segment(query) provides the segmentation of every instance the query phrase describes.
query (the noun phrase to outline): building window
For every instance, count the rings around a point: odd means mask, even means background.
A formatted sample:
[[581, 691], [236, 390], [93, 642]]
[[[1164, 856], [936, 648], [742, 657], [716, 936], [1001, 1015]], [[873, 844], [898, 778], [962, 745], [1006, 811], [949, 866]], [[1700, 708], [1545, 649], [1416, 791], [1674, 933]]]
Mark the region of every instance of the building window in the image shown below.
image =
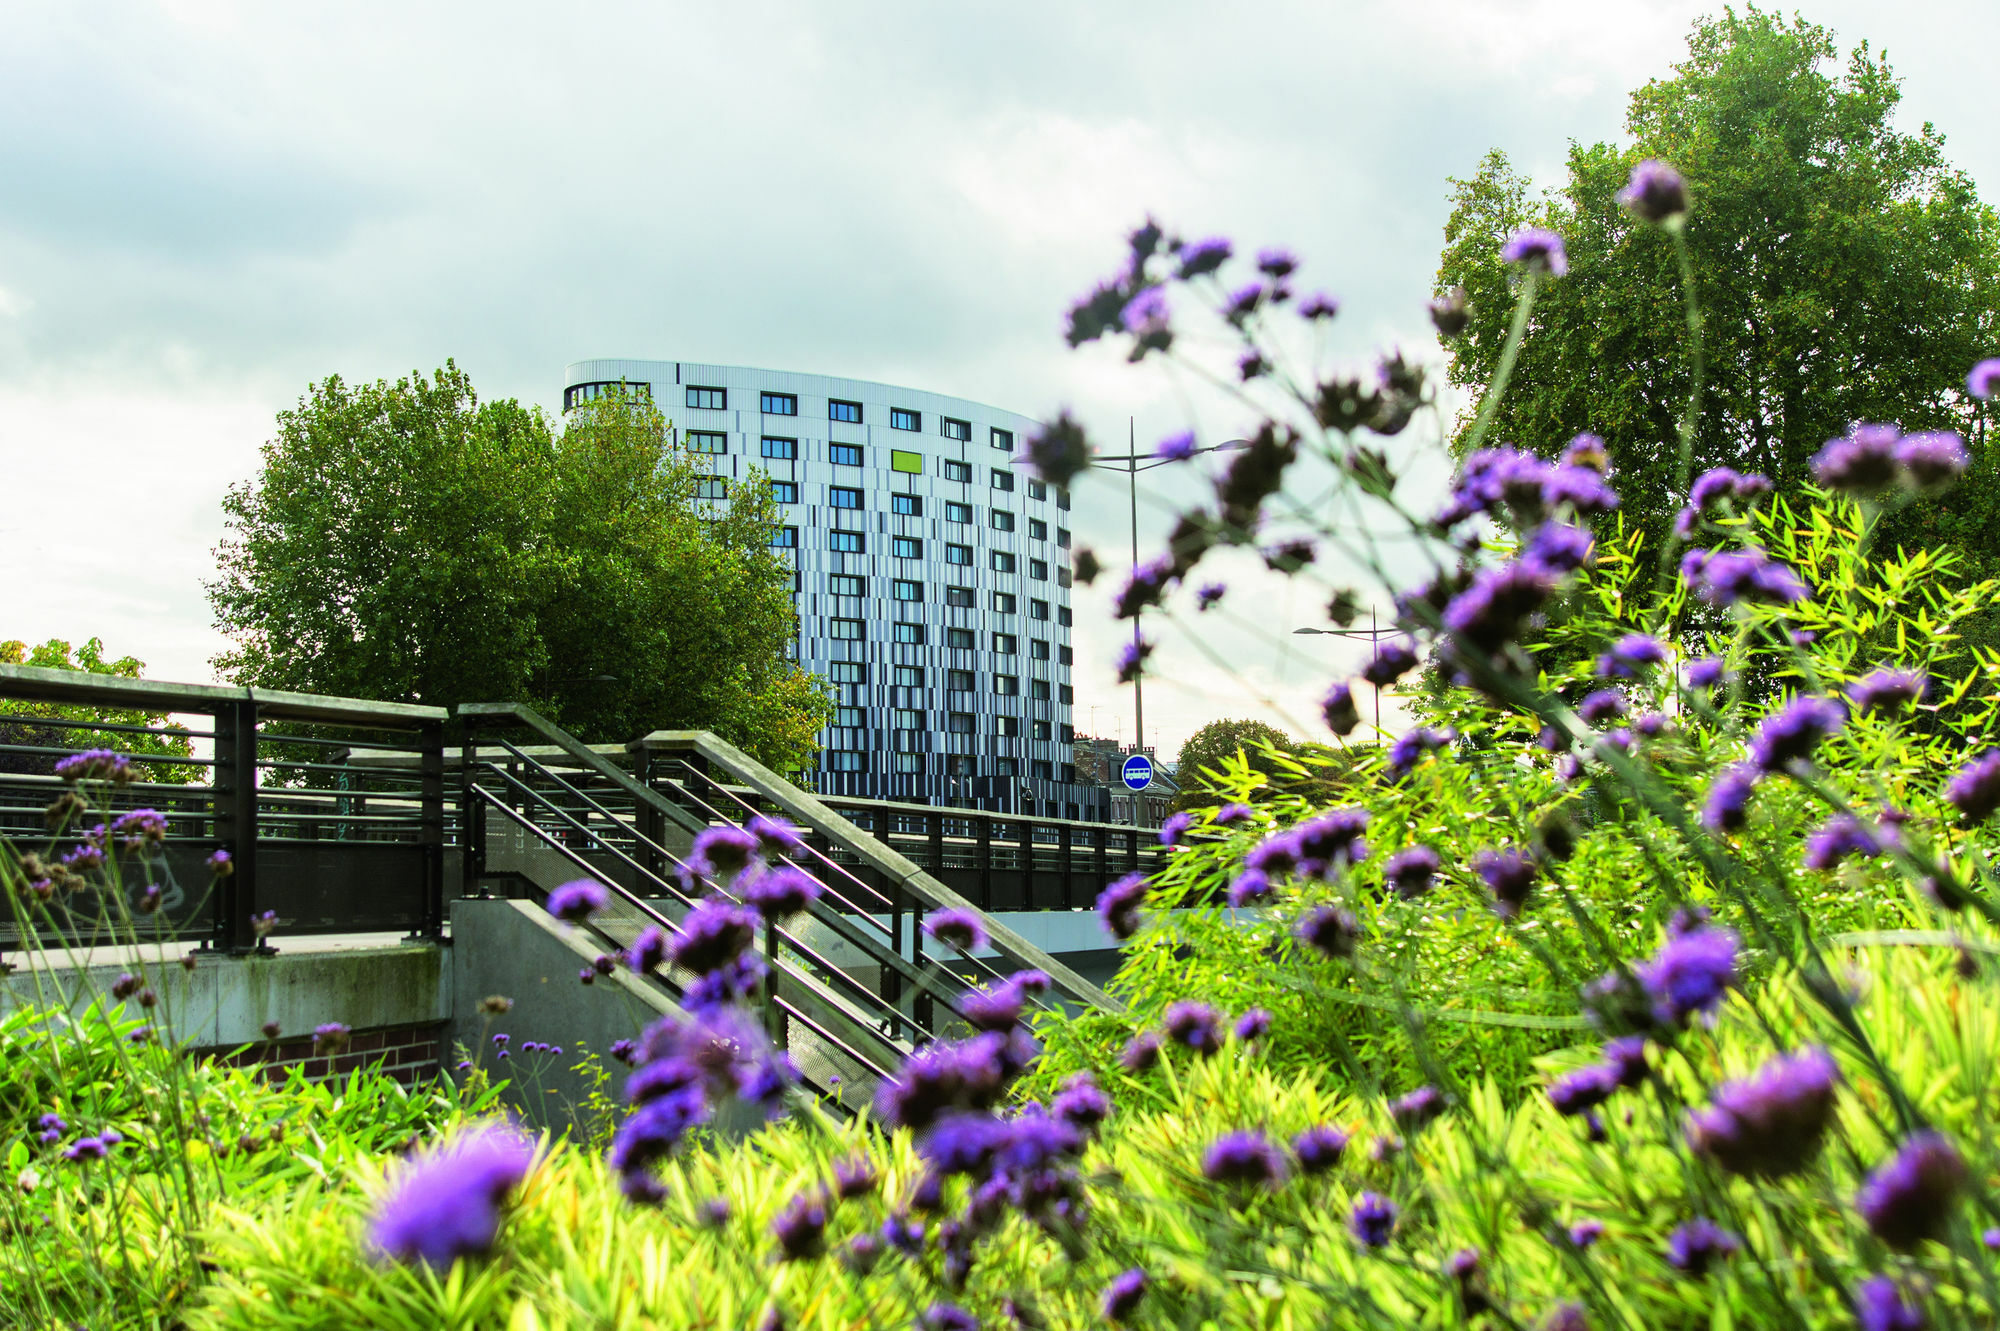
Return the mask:
[[892, 408], [890, 414], [890, 424], [892, 429], [907, 431], [919, 431], [921, 427], [921, 413], [901, 408]]
[[707, 410], [726, 410], [727, 402], [726, 389], [719, 387], [690, 386], [686, 387], [686, 407]]
[[892, 556], [901, 559], [920, 559], [923, 554], [923, 541], [919, 538], [897, 536], [892, 538]]
[[1041, 679], [1031, 679], [1030, 684], [1030, 696], [1032, 700], [1045, 701], [1049, 699], [1049, 686], [1048, 681]]
[[775, 502], [783, 504], [792, 504], [798, 502], [799, 493], [797, 484], [789, 481], [772, 481], [771, 486], [772, 494]]
[[995, 769], [996, 775], [1007, 777], [1017, 777], [1019, 770], [1018, 759], [1010, 756], [995, 757]]
[[689, 452], [716, 455], [727, 454], [727, 434], [719, 432], [689, 430], [685, 433], [686, 447]]
[[994, 693], [998, 696], [1019, 696], [1019, 676], [995, 674], [994, 679]]
[[1043, 541], [1047, 539], [1048, 529], [1046, 523], [1038, 519], [1030, 518], [1028, 522], [1028, 533], [1030, 540]]
[[835, 640], [850, 641], [858, 641], [864, 638], [862, 621], [858, 619], [834, 618], [828, 621], [829, 636]]
[[893, 771], [899, 774], [915, 774], [922, 772], [922, 755], [915, 753], [907, 753], [900, 752], [892, 754]]
[[897, 687], [908, 688], [917, 688], [923, 685], [922, 671], [920, 667], [899, 665], [894, 667], [893, 681]]
[[1067, 645], [1058, 647], [1058, 663], [1067, 666], [1073, 664], [1073, 655], [1071, 647]]
[[863, 533], [855, 531], [831, 530], [828, 535], [828, 547], [833, 551], [847, 553], [863, 553], [865, 549], [865, 538]]
[[946, 770], [948, 775], [968, 778], [976, 775], [976, 760], [969, 755], [951, 755], [946, 758]]
[[1065, 549], [1069, 548], [1071, 544], [1071, 534], [1068, 529], [1058, 528], [1056, 537], [1058, 546]]
[[726, 499], [728, 494], [728, 481], [723, 477], [704, 477], [697, 480], [695, 493], [697, 498], [716, 500]]
[[840, 706], [835, 708], [835, 714], [833, 724], [837, 727], [854, 729], [866, 727], [865, 709], [860, 707]]
[[863, 449], [857, 445], [833, 443], [829, 445], [829, 460], [833, 465], [861, 466], [863, 462]]
[[947, 628], [946, 646], [951, 649], [970, 650], [974, 648], [975, 642], [972, 630], [963, 628]]
[[839, 596], [860, 596], [865, 594], [867, 584], [862, 576], [847, 574], [831, 574], [828, 579], [828, 589], [831, 594]]
[[1036, 720], [1031, 723], [1031, 739], [1038, 741], [1048, 741], [1051, 737], [1051, 723], [1045, 720]]
[[1046, 560], [1032, 559], [1029, 562], [1029, 577], [1033, 580], [1047, 581], [1049, 574], [1049, 565]]
[[763, 413], [786, 416], [798, 416], [798, 400], [796, 395], [779, 393], [765, 392], [761, 394], [761, 409]]
[[1056, 569], [1056, 580], [1059, 587], [1069, 588], [1072, 584], [1072, 574], [1068, 566]]
[[994, 551], [991, 555], [991, 566], [994, 571], [1002, 573], [1015, 573], [1016, 565], [1015, 556], [1010, 552]]
[[920, 644], [925, 643], [925, 630], [922, 624], [899, 622], [893, 625], [893, 641], [897, 643]]
[[995, 490], [1003, 492], [1012, 492], [1015, 487], [1015, 478], [1013, 472], [997, 469], [991, 469], [991, 487]]
[[992, 596], [992, 607], [995, 612], [1001, 614], [1012, 614], [1016, 612], [1017, 604], [1017, 597], [1014, 593], [994, 592]]
[[951, 607], [964, 608], [972, 608], [975, 603], [974, 593], [971, 588], [955, 586], [946, 586], [946, 604]]
[[1039, 501], [1046, 499], [1047, 488], [1045, 483], [1039, 480], [1029, 479], [1027, 486], [1028, 497], [1032, 500]]
[[904, 450], [891, 450], [891, 467], [893, 471], [908, 474], [922, 474], [923, 470], [922, 454]]
[[864, 752], [848, 750], [828, 750], [826, 754], [828, 770], [836, 772], [850, 772], [857, 773], [866, 771], [866, 756]]
[[1011, 451], [1014, 446], [1014, 434], [1010, 431], [994, 427], [990, 434], [990, 443], [992, 447]]
[[1057, 610], [1058, 622], [1061, 627], [1072, 627], [1072, 613], [1070, 608], [1066, 606], [1059, 606]]
[[1074, 743], [1074, 733], [1073, 726], [1065, 724], [1060, 727], [1060, 742], [1066, 744]]
[[1058, 687], [1058, 701], [1065, 706], [1073, 703], [1073, 690], [1071, 685], [1061, 683]]
[[921, 602], [923, 598], [923, 583], [916, 581], [897, 579], [892, 581], [892, 598], [900, 602]]
[[797, 549], [799, 530], [796, 526], [782, 526], [774, 528], [769, 544], [774, 548]]
[[1015, 530], [1015, 517], [1013, 513], [993, 508], [990, 512], [990, 524], [993, 529], [1010, 532]]
[[994, 733], [1000, 737], [1009, 737], [1018, 738], [1020, 731], [1020, 724], [1018, 718], [1003, 715], [994, 717]]
[[859, 424], [863, 422], [863, 409], [861, 403], [841, 400], [829, 400], [829, 420]]
[[796, 460], [798, 455], [797, 439], [763, 437], [761, 441], [761, 454], [765, 459]]
[[947, 733], [962, 734], [973, 734], [974, 722], [973, 714], [965, 712], [948, 712], [947, 717]]
[[834, 486], [829, 488], [829, 502], [832, 507], [838, 509], [861, 509], [863, 505], [863, 492], [857, 488]]
[[565, 413], [580, 403], [610, 397], [626, 398], [639, 401], [652, 401], [651, 385], [645, 382], [633, 383], [622, 381], [594, 381], [569, 387], [564, 390], [563, 409]]
[[858, 662], [836, 662], [829, 663], [828, 676], [831, 682], [841, 684], [865, 684], [867, 680], [866, 665]]
[[946, 501], [944, 513], [946, 521], [951, 523], [966, 524], [971, 523], [971, 507], [967, 504], [950, 501]]
[[1057, 508], [1062, 511], [1069, 511], [1071, 506], [1069, 491], [1060, 487], [1057, 491], [1056, 502]]
[[966, 670], [952, 669], [947, 671], [946, 680], [947, 691], [970, 692], [974, 686], [973, 672]]
[[952, 418], [940, 417], [940, 429], [943, 436], [958, 442], [969, 442], [971, 435], [971, 427], [969, 422]]
[[1046, 600], [1030, 599], [1030, 618], [1039, 621], [1045, 621], [1049, 619], [1049, 604]]
[[942, 473], [945, 480], [959, 482], [969, 482], [971, 478], [971, 467], [966, 463], [945, 459], [942, 464]]
[[972, 562], [972, 551], [970, 546], [947, 543], [945, 547], [945, 562], [949, 565], [969, 566]]
[[1006, 655], [1016, 654], [1018, 649], [1018, 640], [1016, 635], [995, 632], [993, 636], [993, 649], [997, 654]]
[[1053, 779], [1053, 767], [1051, 761], [1038, 759], [1031, 761], [1031, 767], [1032, 779], [1047, 781]]
[[923, 510], [922, 497], [912, 494], [891, 494], [891, 513], [903, 516], [922, 516]]
[[1050, 645], [1047, 640], [1033, 639], [1030, 645], [1030, 655], [1032, 659], [1045, 660], [1050, 659]]
[[924, 729], [924, 717], [921, 711], [909, 709], [897, 709], [892, 714], [892, 724], [894, 729], [909, 731]]

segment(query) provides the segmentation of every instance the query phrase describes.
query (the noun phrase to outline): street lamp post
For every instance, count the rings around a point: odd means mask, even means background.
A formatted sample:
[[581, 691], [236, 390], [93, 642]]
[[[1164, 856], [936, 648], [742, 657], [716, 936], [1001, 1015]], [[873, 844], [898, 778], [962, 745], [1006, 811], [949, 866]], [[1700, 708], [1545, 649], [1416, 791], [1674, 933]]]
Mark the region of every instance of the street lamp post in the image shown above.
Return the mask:
[[[1364, 638], [1373, 643], [1383, 636], [1392, 636], [1402, 631], [1394, 628], [1386, 629], [1378, 627], [1376, 609], [1370, 607], [1370, 628], [1364, 629], [1327, 630], [1310, 627], [1302, 627], [1292, 630], [1295, 635], [1336, 636], [1347, 638]], [[1381, 729], [1381, 687], [1375, 686], [1374, 691], [1375, 725], [1378, 733]]]

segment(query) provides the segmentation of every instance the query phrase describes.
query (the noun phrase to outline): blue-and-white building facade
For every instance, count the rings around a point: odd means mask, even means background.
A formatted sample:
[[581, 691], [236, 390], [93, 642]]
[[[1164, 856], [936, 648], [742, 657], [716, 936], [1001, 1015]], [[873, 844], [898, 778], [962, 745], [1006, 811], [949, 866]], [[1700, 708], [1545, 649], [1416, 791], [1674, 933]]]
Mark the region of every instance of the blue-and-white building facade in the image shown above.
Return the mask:
[[839, 708], [810, 784], [823, 793], [1088, 819], [1106, 817], [1101, 787], [1078, 781], [1073, 758], [1070, 496], [1016, 466], [1012, 459], [1035, 420], [969, 401], [861, 380], [678, 361], [593, 359], [566, 368], [563, 409], [608, 391], [646, 391], [672, 424], [674, 444], [707, 458], [721, 490], [761, 468], [773, 481], [783, 524], [774, 538], [794, 559], [798, 663], [832, 682]]

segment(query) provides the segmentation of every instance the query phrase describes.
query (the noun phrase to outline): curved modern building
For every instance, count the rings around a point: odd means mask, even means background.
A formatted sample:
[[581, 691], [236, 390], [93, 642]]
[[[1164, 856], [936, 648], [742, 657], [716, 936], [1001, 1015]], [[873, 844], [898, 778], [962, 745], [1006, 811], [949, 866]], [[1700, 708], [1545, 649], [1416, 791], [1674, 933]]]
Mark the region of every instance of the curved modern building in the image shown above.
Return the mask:
[[824, 793], [1090, 819], [1105, 817], [1100, 789], [1077, 781], [1073, 758], [1069, 495], [1016, 467], [1012, 456], [1035, 420], [968, 401], [861, 380], [677, 361], [593, 359], [566, 368], [563, 409], [608, 391], [646, 391], [671, 423], [674, 444], [709, 458], [718, 494], [757, 468], [770, 474], [783, 516], [774, 542], [793, 554], [799, 663], [833, 683], [839, 708], [811, 783]]

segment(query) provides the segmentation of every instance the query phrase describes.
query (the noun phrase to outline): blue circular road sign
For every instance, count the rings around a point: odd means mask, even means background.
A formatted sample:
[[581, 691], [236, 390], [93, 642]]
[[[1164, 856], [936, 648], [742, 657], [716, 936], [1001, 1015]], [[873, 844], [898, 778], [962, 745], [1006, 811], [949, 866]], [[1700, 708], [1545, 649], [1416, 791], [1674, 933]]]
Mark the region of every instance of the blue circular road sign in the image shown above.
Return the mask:
[[1151, 760], [1143, 754], [1135, 754], [1128, 757], [1122, 765], [1121, 776], [1124, 786], [1133, 791], [1144, 791], [1153, 781], [1153, 765]]

